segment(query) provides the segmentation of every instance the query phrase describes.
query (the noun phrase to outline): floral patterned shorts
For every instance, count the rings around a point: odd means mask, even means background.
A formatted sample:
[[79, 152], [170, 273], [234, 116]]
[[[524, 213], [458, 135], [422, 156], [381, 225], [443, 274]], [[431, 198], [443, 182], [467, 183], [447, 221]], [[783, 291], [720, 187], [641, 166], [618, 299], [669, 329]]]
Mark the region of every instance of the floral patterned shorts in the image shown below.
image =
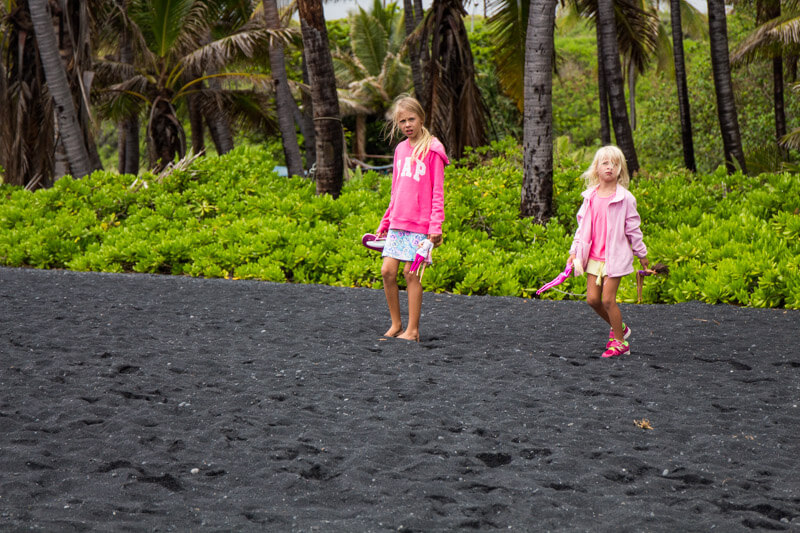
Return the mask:
[[[420, 243], [426, 238], [425, 234], [410, 232], [411, 231], [390, 229], [387, 234], [386, 241], [382, 255], [384, 257], [389, 257], [406, 262], [412, 262]], [[430, 258], [426, 263], [431, 264]]]

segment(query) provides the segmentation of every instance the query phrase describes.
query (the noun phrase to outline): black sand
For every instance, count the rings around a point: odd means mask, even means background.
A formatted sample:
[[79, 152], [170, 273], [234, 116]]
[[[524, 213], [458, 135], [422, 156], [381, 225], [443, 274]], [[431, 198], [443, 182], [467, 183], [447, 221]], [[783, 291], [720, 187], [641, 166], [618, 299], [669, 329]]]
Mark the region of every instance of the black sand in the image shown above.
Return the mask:
[[[565, 531], [699, 531], [800, 530], [800, 312], [686, 304], [667, 306], [623, 306], [623, 315], [633, 331], [631, 355], [609, 360], [599, 358], [608, 331], [584, 303], [425, 294], [421, 344], [379, 338], [389, 324], [382, 291], [177, 277], [0, 269], [0, 530], [89, 531]], [[653, 429], [636, 427], [645, 418]]]

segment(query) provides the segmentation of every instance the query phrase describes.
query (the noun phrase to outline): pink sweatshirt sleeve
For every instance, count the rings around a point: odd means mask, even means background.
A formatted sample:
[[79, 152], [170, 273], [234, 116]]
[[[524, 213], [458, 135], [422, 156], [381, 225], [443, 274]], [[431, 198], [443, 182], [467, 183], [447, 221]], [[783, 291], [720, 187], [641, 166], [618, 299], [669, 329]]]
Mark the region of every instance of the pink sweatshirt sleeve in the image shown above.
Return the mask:
[[625, 222], [625, 233], [630, 243], [634, 255], [640, 258], [646, 257], [647, 253], [647, 249], [643, 241], [643, 237], [641, 229], [641, 219], [637, 210], [635, 197], [628, 203]]
[[444, 206], [444, 161], [440, 155], [434, 153], [431, 159], [432, 172], [431, 176], [432, 182], [432, 192], [430, 222], [428, 230], [428, 234], [442, 234], [442, 225], [445, 219]]
[[386, 210], [377, 230], [378, 234], [388, 231], [390, 224], [389, 218], [395, 198], [394, 192], [397, 175], [397, 167], [396, 163], [397, 155], [397, 151], [395, 151], [393, 160], [392, 171], [392, 182], [389, 205]]

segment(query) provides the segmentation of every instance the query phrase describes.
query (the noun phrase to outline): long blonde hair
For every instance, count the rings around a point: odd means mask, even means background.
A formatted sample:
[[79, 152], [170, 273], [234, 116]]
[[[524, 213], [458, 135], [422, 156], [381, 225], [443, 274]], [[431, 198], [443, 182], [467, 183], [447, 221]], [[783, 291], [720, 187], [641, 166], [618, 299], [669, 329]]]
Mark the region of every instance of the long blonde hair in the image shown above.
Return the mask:
[[590, 166], [583, 174], [582, 177], [585, 181], [587, 188], [590, 188], [599, 184], [599, 176], [597, 170], [601, 162], [606, 159], [610, 160], [615, 166], [619, 167], [619, 172], [617, 176], [617, 183], [626, 188], [629, 186], [630, 178], [625, 157], [623, 153], [617, 146], [612, 145], [608, 145], [598, 149]]
[[394, 101], [388, 115], [390, 129], [388, 136], [391, 139], [400, 133], [400, 129], [397, 120], [397, 116], [401, 110], [417, 115], [422, 125], [420, 136], [413, 148], [412, 155], [413, 159], [422, 160], [428, 154], [433, 139], [432, 135], [424, 125], [425, 121], [425, 113], [419, 101], [407, 94], [400, 94]]

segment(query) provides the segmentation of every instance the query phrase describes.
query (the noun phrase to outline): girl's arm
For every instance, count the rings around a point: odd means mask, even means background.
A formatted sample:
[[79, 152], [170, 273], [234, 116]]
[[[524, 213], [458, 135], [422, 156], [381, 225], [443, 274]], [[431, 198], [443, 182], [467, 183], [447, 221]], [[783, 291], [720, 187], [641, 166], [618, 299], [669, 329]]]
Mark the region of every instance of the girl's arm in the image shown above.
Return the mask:
[[442, 233], [442, 225], [445, 219], [444, 208], [444, 190], [443, 186], [444, 180], [444, 160], [437, 154], [433, 153], [430, 163], [432, 167], [431, 171], [432, 191], [430, 221], [428, 231], [432, 241], [437, 243]]
[[389, 218], [393, 207], [395, 198], [394, 193], [397, 176], [397, 167], [396, 163], [397, 155], [397, 150], [395, 150], [392, 167], [392, 182], [389, 206], [387, 208], [376, 232], [376, 236], [380, 237], [384, 236], [388, 231], [390, 224]]

